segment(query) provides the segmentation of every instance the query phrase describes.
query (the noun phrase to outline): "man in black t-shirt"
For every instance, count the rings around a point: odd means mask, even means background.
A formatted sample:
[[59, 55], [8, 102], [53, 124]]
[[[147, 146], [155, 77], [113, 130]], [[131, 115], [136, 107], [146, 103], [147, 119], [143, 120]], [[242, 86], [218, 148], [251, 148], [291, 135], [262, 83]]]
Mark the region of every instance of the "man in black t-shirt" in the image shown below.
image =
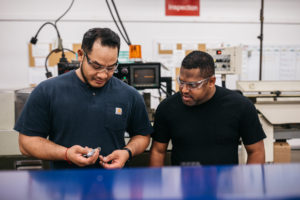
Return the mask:
[[172, 165], [195, 164], [207, 165], [228, 164], [238, 164], [238, 145], [241, 138], [245, 146], [248, 156], [247, 163], [265, 163], [265, 155], [263, 139], [266, 137], [258, 118], [255, 107], [249, 100], [238, 93], [215, 85], [214, 66], [213, 58], [209, 54], [199, 51], [193, 51], [183, 59], [180, 75], [177, 80], [179, 85], [180, 92], [166, 99], [158, 106], [155, 116], [153, 139], [150, 158], [150, 166], [163, 166], [169, 140], [172, 140], [172, 153], [171, 157]]

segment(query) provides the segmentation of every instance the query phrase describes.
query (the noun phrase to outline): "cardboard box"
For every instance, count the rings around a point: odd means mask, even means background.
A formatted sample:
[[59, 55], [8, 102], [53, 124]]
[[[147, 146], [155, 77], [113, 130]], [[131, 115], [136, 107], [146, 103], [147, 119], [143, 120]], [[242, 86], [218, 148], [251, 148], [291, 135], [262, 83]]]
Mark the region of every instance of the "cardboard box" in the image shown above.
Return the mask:
[[289, 163], [291, 160], [291, 149], [290, 145], [286, 142], [274, 142], [274, 163]]

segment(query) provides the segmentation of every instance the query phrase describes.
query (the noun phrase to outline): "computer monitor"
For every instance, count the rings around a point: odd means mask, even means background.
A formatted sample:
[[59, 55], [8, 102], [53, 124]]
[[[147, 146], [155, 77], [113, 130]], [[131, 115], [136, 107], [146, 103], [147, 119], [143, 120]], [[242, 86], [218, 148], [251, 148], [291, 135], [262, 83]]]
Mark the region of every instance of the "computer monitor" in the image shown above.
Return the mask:
[[160, 86], [160, 63], [145, 63], [141, 64], [137, 64], [131, 65], [130, 72], [130, 85], [134, 86], [133, 87], [142, 89], [149, 88], [159, 88]]
[[114, 75], [120, 79], [121, 80], [136, 88], [137, 89], [160, 88], [160, 68], [161, 64], [159, 63], [123, 63], [119, 65], [117, 70]]

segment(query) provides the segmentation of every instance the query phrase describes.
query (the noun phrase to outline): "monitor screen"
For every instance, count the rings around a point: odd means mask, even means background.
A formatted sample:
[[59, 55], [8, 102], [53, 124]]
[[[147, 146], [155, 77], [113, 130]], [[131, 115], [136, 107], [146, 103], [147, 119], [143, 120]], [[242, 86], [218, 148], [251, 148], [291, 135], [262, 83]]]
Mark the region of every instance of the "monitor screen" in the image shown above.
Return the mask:
[[155, 69], [154, 69], [148, 68], [150, 69], [134, 69], [134, 83], [137, 84], [151, 84], [155, 83]]
[[151, 88], [159, 88], [160, 86], [160, 63], [145, 63], [143, 64], [139, 64], [131, 65], [130, 70], [131, 77], [130, 80], [130, 85], [131, 85], [138, 89]]

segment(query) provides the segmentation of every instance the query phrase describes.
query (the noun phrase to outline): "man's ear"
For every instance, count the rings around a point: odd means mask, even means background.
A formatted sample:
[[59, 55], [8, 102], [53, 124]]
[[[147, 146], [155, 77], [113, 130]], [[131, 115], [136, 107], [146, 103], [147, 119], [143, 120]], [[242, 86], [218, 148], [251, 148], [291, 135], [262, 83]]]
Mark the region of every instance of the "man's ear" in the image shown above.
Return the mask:
[[78, 55], [78, 61], [80, 61], [80, 63], [83, 59], [84, 55], [84, 51], [82, 49], [78, 49], [77, 53]]
[[208, 82], [210, 87], [211, 87], [215, 86], [216, 78], [214, 75], [210, 77]]

